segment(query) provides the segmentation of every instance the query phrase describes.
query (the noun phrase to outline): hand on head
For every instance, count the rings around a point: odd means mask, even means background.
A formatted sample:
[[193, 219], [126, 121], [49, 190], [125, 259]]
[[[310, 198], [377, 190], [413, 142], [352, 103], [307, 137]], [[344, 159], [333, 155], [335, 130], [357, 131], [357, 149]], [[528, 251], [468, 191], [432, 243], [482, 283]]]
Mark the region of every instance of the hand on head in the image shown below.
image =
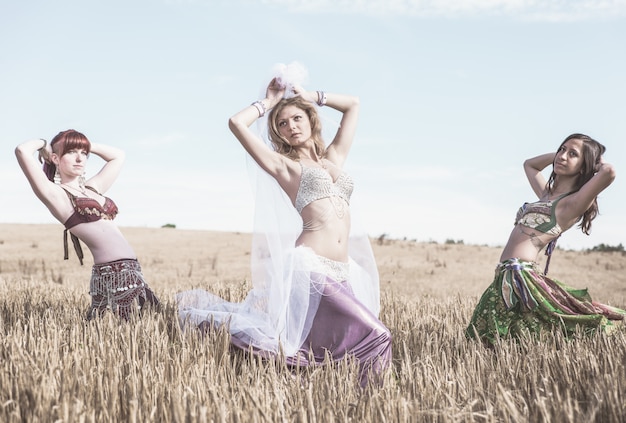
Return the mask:
[[52, 151], [51, 147], [47, 142], [46, 145], [42, 148], [38, 150], [38, 159], [40, 163], [51, 163], [51, 157]]
[[305, 100], [311, 102], [317, 102], [317, 98], [314, 94], [314, 92], [309, 92], [301, 84], [287, 85], [283, 85], [283, 82], [277, 77], [272, 79], [268, 86], [266, 93], [267, 98], [276, 103], [284, 97], [301, 97]]
[[305, 88], [300, 85], [294, 85], [293, 88], [293, 92], [295, 96], [299, 96], [303, 98], [305, 100], [313, 103], [317, 103], [318, 100], [316, 92], [312, 91], [308, 91], [304, 89]]
[[280, 81], [276, 78], [273, 78], [270, 82], [267, 88], [266, 93], [266, 97], [274, 103], [276, 103], [282, 99], [284, 95], [285, 91], [285, 86], [281, 85]]
[[595, 165], [594, 170], [595, 173], [599, 172], [603, 164], [605, 164], [605, 162], [603, 156], [600, 156], [597, 161]]

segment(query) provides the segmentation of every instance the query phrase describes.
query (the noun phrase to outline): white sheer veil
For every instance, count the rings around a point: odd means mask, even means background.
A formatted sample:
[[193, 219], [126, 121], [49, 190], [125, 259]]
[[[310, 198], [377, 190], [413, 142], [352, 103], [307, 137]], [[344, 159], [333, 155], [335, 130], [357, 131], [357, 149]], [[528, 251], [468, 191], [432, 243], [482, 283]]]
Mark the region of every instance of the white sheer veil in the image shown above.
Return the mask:
[[[255, 211], [252, 253], [252, 279], [254, 286], [264, 286], [268, 280], [266, 272], [271, 269], [274, 277], [269, 278], [277, 281], [288, 280], [292, 275], [288, 274], [290, 267], [288, 261], [291, 256], [290, 252], [294, 247], [295, 241], [302, 230], [302, 221], [288, 197], [275, 180], [260, 168], [248, 154], [247, 157], [248, 167], [255, 198]], [[351, 261], [351, 284], [357, 298], [375, 314], [379, 314], [380, 304], [378, 272], [368, 235], [361, 225], [358, 210], [351, 206], [352, 223], [349, 244], [349, 253]], [[276, 78], [285, 88], [285, 98], [293, 96], [293, 87], [297, 85], [306, 86], [308, 82], [308, 70], [298, 62], [287, 64], [275, 64], [267, 81]], [[324, 108], [317, 107], [318, 115], [322, 125], [322, 136], [326, 143], [333, 139], [340, 124], [324, 113]], [[256, 129], [259, 136], [268, 147], [273, 148], [268, 135], [267, 114], [256, 122]], [[359, 187], [357, 181], [354, 193], [358, 196]], [[260, 97], [265, 96], [265, 86]], [[278, 297], [286, 297], [286, 293]]]
[[[247, 166], [255, 202], [254, 227], [251, 254], [252, 289], [242, 303], [231, 303], [203, 290], [188, 291], [177, 295], [181, 322], [190, 322], [198, 324], [205, 321], [228, 324], [231, 334], [244, 344], [258, 350], [277, 352], [282, 349], [287, 356], [295, 355], [308, 335], [322, 294], [314, 288], [318, 273], [314, 271], [319, 263], [313, 253], [304, 253], [301, 247], [295, 248], [295, 242], [302, 229], [302, 220], [287, 195], [280, 187], [276, 180], [260, 168], [251, 156], [247, 155]], [[349, 281], [357, 298], [377, 316], [379, 312], [379, 278], [369, 238], [359, 226], [355, 211], [351, 206], [352, 225], [349, 243], [350, 267]], [[293, 95], [291, 87], [295, 85], [305, 86], [309, 74], [302, 64], [295, 62], [288, 65], [275, 65], [267, 82], [276, 77], [286, 88], [286, 96]], [[319, 113], [323, 126], [322, 136], [326, 140], [332, 140], [339, 125]], [[256, 133], [269, 148], [273, 148], [268, 137], [267, 114], [256, 122]], [[264, 89], [260, 98], [266, 97]]]

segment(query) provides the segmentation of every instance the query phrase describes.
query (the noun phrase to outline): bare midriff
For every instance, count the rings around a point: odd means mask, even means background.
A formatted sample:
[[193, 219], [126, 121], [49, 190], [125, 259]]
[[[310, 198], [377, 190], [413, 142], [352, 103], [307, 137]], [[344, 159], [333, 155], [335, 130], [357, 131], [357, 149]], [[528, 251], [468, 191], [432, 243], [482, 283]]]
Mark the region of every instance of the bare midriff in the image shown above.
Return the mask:
[[528, 227], [519, 224], [514, 227], [511, 233], [508, 242], [501, 255], [500, 262], [513, 258], [517, 258], [523, 261], [536, 261], [539, 253], [554, 237], [554, 236], [540, 232]]
[[[301, 214], [302, 218], [305, 223], [305, 228], [296, 241], [296, 246], [306, 246], [310, 248], [317, 254], [332, 260], [343, 262], [348, 262], [348, 242], [350, 230], [350, 216], [348, 204], [344, 200], [336, 198], [324, 198], [313, 202], [303, 209]], [[337, 200], [341, 202], [341, 211], [337, 210]]]
[[92, 254], [95, 264], [105, 263], [121, 259], [134, 259], [136, 256], [134, 251], [114, 222], [110, 220], [103, 219], [93, 222], [82, 223], [70, 229], [70, 232], [77, 236], [80, 240], [86, 244]]

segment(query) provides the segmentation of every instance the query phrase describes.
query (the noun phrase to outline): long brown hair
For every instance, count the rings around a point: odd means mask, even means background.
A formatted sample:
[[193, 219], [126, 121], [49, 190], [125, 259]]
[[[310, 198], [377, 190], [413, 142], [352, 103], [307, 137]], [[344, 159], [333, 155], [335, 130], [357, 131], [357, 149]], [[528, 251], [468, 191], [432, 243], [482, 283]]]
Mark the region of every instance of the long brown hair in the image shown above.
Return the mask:
[[276, 151], [294, 160], [299, 160], [298, 153], [279, 132], [277, 119], [281, 111], [288, 106], [294, 106], [304, 111], [307, 115], [309, 119], [311, 127], [311, 138], [314, 142], [316, 154], [320, 157], [323, 157], [325, 153], [325, 144], [321, 134], [322, 129], [319, 117], [315, 106], [311, 103], [298, 96], [281, 100], [270, 112], [268, 119], [268, 132], [270, 140]]
[[[600, 163], [602, 155], [606, 152], [606, 147], [589, 136], [582, 134], [576, 133], [568, 136], [562, 143], [557, 150], [558, 152], [567, 141], [574, 139], [581, 140], [583, 144], [582, 151], [583, 162], [581, 170], [574, 184], [574, 191], [577, 191], [591, 179], [597, 171], [597, 167]], [[584, 213], [581, 217], [582, 219], [578, 226], [585, 234], [589, 235], [592, 221], [596, 218], [599, 213], [599, 207], [596, 197], [590, 207]], [[548, 192], [552, 192], [556, 181], [556, 175], [553, 169], [547, 183], [547, 187]]]

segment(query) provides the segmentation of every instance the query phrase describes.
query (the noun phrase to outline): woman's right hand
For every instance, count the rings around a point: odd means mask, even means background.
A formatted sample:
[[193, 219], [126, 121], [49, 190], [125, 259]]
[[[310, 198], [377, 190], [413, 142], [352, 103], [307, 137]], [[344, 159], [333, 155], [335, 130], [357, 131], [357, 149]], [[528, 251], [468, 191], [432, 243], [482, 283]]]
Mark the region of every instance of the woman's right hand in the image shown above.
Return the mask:
[[286, 87], [281, 85], [277, 78], [273, 78], [269, 84], [266, 91], [266, 95], [267, 99], [271, 101], [270, 108], [277, 104], [283, 97], [285, 92]]
[[52, 150], [50, 145], [46, 142], [45, 146], [38, 150], [38, 159], [40, 163], [51, 163], [51, 158]]
[[594, 168], [594, 173], [598, 173], [601, 169], [605, 163], [603, 156], [600, 156]]

